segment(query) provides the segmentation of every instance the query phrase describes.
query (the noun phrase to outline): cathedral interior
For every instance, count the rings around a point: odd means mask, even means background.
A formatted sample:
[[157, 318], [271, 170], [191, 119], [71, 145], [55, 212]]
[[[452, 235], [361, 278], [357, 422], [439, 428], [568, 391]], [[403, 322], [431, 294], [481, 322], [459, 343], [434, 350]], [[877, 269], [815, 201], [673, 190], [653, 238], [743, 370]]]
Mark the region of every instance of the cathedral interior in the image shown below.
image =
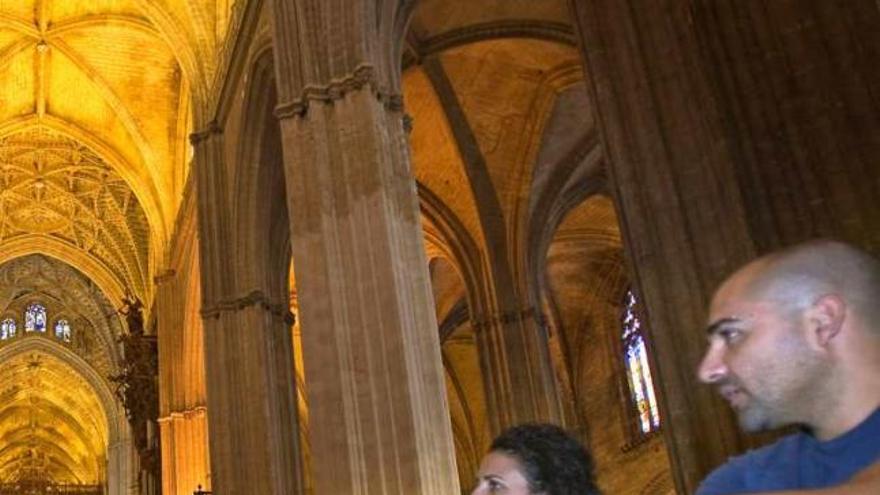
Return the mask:
[[0, 0], [0, 495], [379, 494], [469, 494], [480, 460], [494, 436], [509, 425], [532, 421], [559, 423], [591, 450], [605, 494], [687, 494], [726, 457], [767, 440], [741, 434], [727, 406], [694, 375], [704, 344], [705, 307], [715, 285], [741, 263], [771, 249], [814, 237], [838, 237], [880, 254], [880, 4], [874, 0], [742, 2], [731, 0]]

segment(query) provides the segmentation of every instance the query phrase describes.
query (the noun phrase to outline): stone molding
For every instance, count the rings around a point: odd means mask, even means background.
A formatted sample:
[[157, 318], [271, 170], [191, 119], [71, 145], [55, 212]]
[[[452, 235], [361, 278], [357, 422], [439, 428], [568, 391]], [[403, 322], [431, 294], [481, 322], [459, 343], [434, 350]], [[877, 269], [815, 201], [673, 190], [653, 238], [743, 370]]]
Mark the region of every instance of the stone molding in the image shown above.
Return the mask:
[[200, 417], [206, 415], [207, 411], [207, 407], [202, 405], [170, 412], [168, 415], [158, 418], [157, 422], [162, 423], [171, 422], [182, 419], [187, 420], [193, 417]]
[[403, 98], [401, 94], [388, 91], [382, 88], [378, 81], [377, 70], [371, 64], [360, 64], [348, 75], [334, 79], [326, 85], [309, 84], [304, 87], [299, 97], [287, 102], [280, 103], [275, 107], [274, 115], [280, 120], [296, 117], [305, 117], [311, 102], [332, 103], [342, 99], [348, 94], [368, 87], [390, 112], [403, 112]]
[[191, 133], [189, 137], [190, 142], [194, 147], [214, 135], [222, 134], [223, 129], [216, 120], [211, 120], [204, 129]]
[[175, 269], [167, 269], [160, 272], [154, 276], [153, 280], [156, 285], [160, 285], [166, 283], [170, 281], [175, 277], [176, 273]]
[[227, 299], [223, 299], [212, 305], [207, 305], [202, 309], [200, 313], [203, 319], [214, 318], [218, 318], [223, 313], [232, 312], [236, 312], [252, 306], [257, 306], [265, 310], [275, 316], [283, 318], [285, 322], [291, 325], [295, 322], [295, 316], [289, 311], [289, 307], [285, 304], [272, 302], [261, 290], [252, 290], [247, 294], [237, 298]]
[[532, 318], [539, 326], [544, 327], [546, 320], [542, 313], [533, 306], [523, 308], [504, 312], [500, 312], [488, 315], [479, 315], [471, 320], [476, 330], [481, 330], [494, 325], [505, 325], [517, 322], [525, 321]]
[[448, 31], [418, 42], [414, 47], [419, 57], [423, 57], [466, 44], [493, 39], [506, 38], [528, 38], [546, 40], [572, 46], [577, 46], [576, 38], [572, 28], [564, 24], [553, 22], [542, 22], [510, 20], [484, 23]]

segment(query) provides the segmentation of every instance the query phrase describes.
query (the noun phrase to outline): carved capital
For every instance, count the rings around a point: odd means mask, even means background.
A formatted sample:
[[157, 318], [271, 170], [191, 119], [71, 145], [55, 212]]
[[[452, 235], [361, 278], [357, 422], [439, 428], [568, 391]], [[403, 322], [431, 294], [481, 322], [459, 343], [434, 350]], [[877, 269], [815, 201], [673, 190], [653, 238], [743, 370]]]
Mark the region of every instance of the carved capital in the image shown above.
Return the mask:
[[247, 307], [258, 306], [273, 315], [281, 318], [290, 325], [293, 325], [295, 318], [287, 305], [270, 301], [261, 290], [253, 290], [244, 296], [236, 298], [222, 300], [211, 306], [207, 306], [201, 310], [201, 315], [203, 319], [212, 318], [217, 318], [223, 313], [239, 311]]
[[368, 64], [361, 64], [349, 75], [336, 79], [325, 85], [308, 85], [304, 87], [299, 97], [287, 102], [280, 103], [276, 107], [274, 113], [279, 120], [305, 116], [311, 103], [316, 102], [331, 104], [343, 98], [349, 93], [369, 88], [380, 102], [390, 111], [399, 112], [403, 110], [403, 100], [402, 95], [385, 90], [379, 85], [375, 67]]
[[190, 143], [195, 146], [212, 136], [223, 132], [222, 128], [216, 120], [212, 120], [207, 127], [201, 130], [191, 133], [189, 137]]
[[503, 326], [513, 323], [525, 321], [529, 319], [533, 319], [537, 325], [544, 328], [546, 321], [542, 313], [533, 306], [529, 306], [521, 309], [487, 315], [477, 315], [472, 321], [474, 328], [478, 331], [489, 327], [498, 325]]
[[207, 410], [206, 406], [200, 405], [201, 406], [196, 406], [179, 410], [172, 411], [167, 415], [159, 418], [158, 420], [159, 424], [163, 423], [172, 422], [176, 420], [188, 420], [194, 417], [204, 416], [206, 414]]
[[176, 273], [175, 269], [166, 269], [154, 276], [154, 282], [156, 285], [160, 285], [172, 280]]

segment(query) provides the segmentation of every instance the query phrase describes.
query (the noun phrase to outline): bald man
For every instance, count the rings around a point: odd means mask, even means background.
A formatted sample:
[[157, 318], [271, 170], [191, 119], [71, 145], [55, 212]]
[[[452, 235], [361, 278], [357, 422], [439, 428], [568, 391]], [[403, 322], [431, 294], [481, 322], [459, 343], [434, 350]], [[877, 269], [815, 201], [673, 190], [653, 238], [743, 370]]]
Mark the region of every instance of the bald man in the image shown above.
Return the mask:
[[751, 432], [798, 424], [803, 429], [770, 445], [734, 458], [707, 476], [696, 495], [717, 495], [773, 492], [847, 495], [852, 494], [880, 494], [880, 261], [850, 245], [833, 241], [813, 241], [762, 257], [734, 273], [718, 288], [710, 307], [707, 350], [698, 370], [701, 381], [715, 386], [737, 414], [741, 428]]

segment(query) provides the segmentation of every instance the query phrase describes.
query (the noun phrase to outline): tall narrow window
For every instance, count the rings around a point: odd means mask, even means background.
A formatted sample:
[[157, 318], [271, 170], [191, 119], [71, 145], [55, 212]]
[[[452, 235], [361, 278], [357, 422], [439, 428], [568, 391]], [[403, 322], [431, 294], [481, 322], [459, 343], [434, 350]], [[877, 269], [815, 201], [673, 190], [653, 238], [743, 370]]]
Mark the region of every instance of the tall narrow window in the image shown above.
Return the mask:
[[70, 342], [71, 338], [71, 329], [68, 321], [64, 319], [61, 319], [56, 322], [55, 327], [55, 337], [65, 342]]
[[46, 311], [45, 307], [38, 303], [32, 303], [27, 308], [25, 315], [25, 332], [46, 332]]
[[659, 411], [649, 363], [645, 338], [640, 320], [637, 311], [638, 301], [632, 290], [627, 290], [624, 299], [624, 309], [622, 317], [622, 339], [627, 378], [633, 406], [637, 414], [638, 429], [644, 434], [650, 433], [659, 429], [660, 423]]
[[16, 321], [10, 318], [7, 318], [0, 322], [0, 340], [4, 340], [14, 338], [16, 334]]

